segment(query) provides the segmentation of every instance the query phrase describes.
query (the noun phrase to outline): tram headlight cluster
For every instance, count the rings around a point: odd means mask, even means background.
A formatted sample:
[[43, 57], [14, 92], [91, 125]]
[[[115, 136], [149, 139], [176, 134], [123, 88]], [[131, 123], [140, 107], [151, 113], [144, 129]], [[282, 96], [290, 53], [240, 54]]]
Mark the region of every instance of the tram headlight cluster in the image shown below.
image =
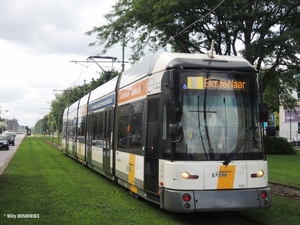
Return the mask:
[[187, 172], [186, 171], [182, 173], [181, 176], [183, 179], [197, 179], [200, 177], [197, 175], [191, 175]]
[[264, 171], [262, 170], [260, 170], [256, 173], [251, 174], [251, 178], [260, 178], [264, 176]]

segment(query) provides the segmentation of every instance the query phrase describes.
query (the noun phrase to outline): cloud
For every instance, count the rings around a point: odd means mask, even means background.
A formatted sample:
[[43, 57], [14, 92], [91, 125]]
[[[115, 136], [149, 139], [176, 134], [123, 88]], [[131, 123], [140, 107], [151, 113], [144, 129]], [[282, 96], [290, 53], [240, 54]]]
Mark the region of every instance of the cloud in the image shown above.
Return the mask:
[[[0, 24], [0, 60], [1, 64], [0, 71], [1, 75], [0, 104], [1, 109], [8, 109], [10, 112], [2, 112], [0, 117], [14, 117], [18, 120], [20, 125], [26, 125], [30, 126], [34, 124], [38, 117], [42, 117], [44, 112], [46, 114], [50, 111], [43, 109], [51, 106], [46, 102], [55, 99], [53, 89], [65, 89], [75, 85], [82, 85], [85, 79], [88, 83], [94, 77], [98, 78], [97, 71], [101, 71], [96, 65], [82, 65], [71, 63], [70, 60], [84, 60], [89, 56], [99, 52], [100, 47], [90, 47], [87, 45], [95, 40], [95, 36], [86, 36], [84, 33], [90, 30], [95, 26], [100, 26], [106, 22], [103, 16], [109, 11], [114, 3], [110, 0], [10, 0], [0, 0], [0, 13], [1, 17]], [[121, 47], [117, 46], [116, 48], [112, 48], [111, 55], [121, 58]]]
[[0, 25], [0, 35], [1, 39], [13, 44], [24, 50], [38, 55], [42, 54], [78, 54], [87, 53], [89, 43], [93, 41], [95, 37], [87, 37], [84, 33], [96, 26], [105, 23], [103, 15], [112, 4], [107, 1], [102, 1], [90, 0], [85, 1], [63, 0], [33, 0], [29, 1], [19, 0], [2, 0], [0, 4], [1, 7], [0, 12], [1, 16]]

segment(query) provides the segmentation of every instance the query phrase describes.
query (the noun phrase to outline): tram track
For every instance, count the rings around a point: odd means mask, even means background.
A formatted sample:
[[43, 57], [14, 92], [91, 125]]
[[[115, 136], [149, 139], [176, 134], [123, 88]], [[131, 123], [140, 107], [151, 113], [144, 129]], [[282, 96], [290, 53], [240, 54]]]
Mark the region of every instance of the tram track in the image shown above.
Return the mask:
[[280, 196], [286, 198], [292, 199], [298, 201], [300, 201], [300, 188], [298, 188], [286, 185], [270, 182], [269, 181], [269, 185], [271, 189], [271, 193], [275, 195]]

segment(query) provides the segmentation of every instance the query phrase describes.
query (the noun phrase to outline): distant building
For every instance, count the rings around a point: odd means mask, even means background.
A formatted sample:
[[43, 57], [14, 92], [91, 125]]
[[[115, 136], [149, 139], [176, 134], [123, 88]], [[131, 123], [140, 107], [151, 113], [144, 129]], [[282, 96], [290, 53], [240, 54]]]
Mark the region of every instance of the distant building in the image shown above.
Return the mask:
[[5, 122], [0, 121], [0, 132], [1, 134], [4, 130], [5, 132]]
[[6, 130], [16, 132], [20, 129], [19, 128], [18, 120], [14, 118], [15, 119], [5, 119], [6, 129]]
[[295, 77], [295, 81], [298, 82], [298, 86], [297, 90], [293, 91], [292, 96], [297, 99], [298, 99], [297, 106], [293, 109], [295, 110], [287, 110], [282, 106], [280, 106], [279, 111], [279, 135], [280, 137], [284, 137], [290, 140], [297, 138], [300, 136], [300, 81], [300, 74], [296, 76]]

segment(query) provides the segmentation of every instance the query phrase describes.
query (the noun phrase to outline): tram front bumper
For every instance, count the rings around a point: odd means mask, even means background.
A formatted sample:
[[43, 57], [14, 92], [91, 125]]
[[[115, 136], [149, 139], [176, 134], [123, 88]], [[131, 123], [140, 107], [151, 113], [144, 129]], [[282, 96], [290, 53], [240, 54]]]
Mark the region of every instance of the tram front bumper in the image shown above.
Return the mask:
[[[190, 212], [213, 211], [228, 211], [241, 210], [258, 209], [269, 208], [271, 205], [271, 192], [269, 186], [264, 188], [246, 189], [220, 190], [198, 190], [194, 191], [188, 190], [189, 191], [180, 190], [162, 189], [161, 202], [160, 201], [161, 207], [169, 211], [178, 212]], [[191, 196], [191, 200], [187, 202], [183, 200], [182, 196], [187, 193]], [[266, 199], [261, 197], [266, 193]]]

